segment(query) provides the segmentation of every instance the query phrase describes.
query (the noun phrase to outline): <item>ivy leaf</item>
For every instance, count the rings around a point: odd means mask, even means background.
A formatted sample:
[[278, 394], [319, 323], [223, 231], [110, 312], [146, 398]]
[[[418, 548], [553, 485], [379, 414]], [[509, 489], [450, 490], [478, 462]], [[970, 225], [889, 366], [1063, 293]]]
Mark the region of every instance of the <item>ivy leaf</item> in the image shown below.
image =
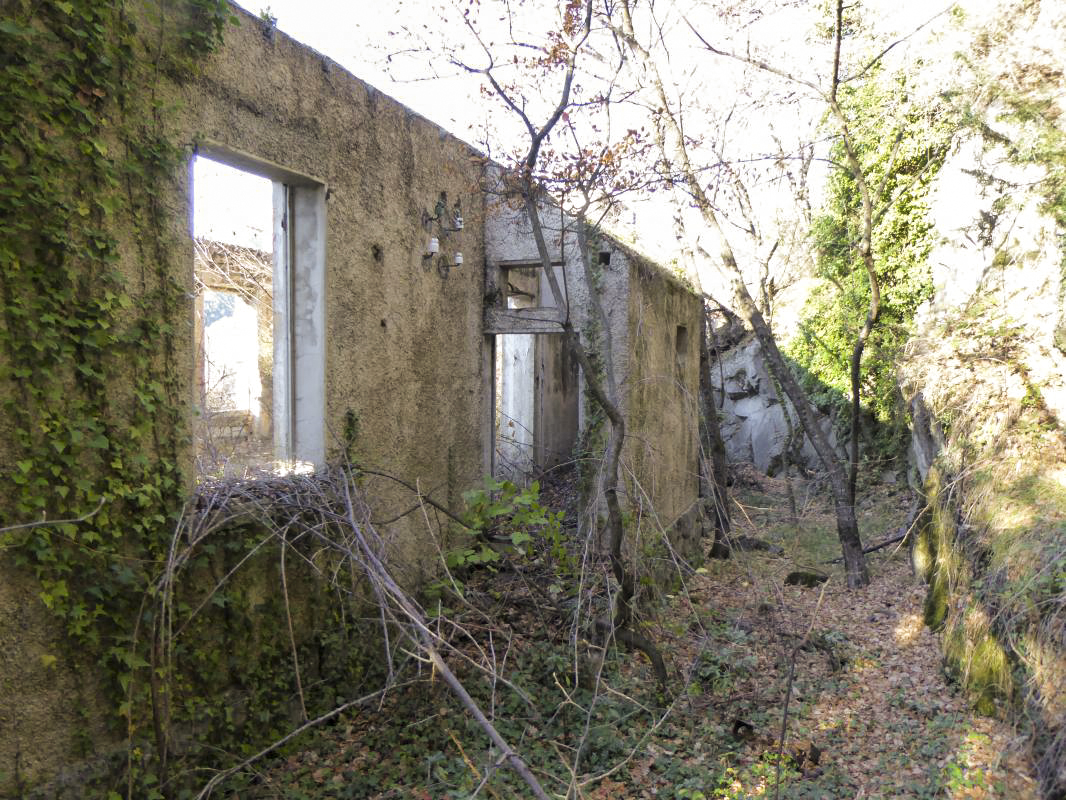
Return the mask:
[[24, 36], [32, 34], [33, 32], [31, 28], [21, 26], [10, 20], [0, 20], [0, 33], [2, 33], [14, 36]]

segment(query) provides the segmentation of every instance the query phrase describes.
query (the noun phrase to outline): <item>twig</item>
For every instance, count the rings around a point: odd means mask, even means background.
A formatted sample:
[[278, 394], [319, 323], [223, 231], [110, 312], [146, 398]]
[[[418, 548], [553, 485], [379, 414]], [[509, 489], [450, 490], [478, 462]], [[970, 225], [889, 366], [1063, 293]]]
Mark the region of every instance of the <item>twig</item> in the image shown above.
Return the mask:
[[[452, 741], [458, 749], [463, 761], [474, 776], [476, 780], [483, 784], [482, 776], [480, 772], [470, 759], [454, 731], [449, 728], [447, 732]], [[487, 787], [493, 796], [497, 796], [491, 787]]]
[[[909, 521], [906, 527], [901, 526], [896, 535], [864, 549], [862, 554], [866, 554], [880, 550], [890, 545], [904, 540], [911, 534], [926, 507], [919, 507], [916, 505], [913, 510]], [[831, 564], [840, 563], [843, 559], [839, 557], [829, 561], [821, 562], [825, 564]]]
[[[881, 542], [863, 549], [863, 555], [875, 552], [901, 540], [905, 539], [909, 531], [905, 531]], [[842, 556], [834, 559], [822, 562], [824, 564], [834, 564], [843, 562]]]
[[291, 611], [285, 563], [285, 556], [288, 542], [284, 534], [281, 538], [281, 548], [279, 560], [279, 565], [288, 633], [291, 647], [296, 686], [303, 720], [308, 721], [308, 716], [302, 684], [298, 652]]
[[[402, 479], [388, 473], [356, 464], [353, 469], [359, 472], [386, 478], [393, 481], [406, 488], [413, 493], [420, 499], [465, 528], [470, 529], [470, 526], [454, 513], [428, 495], [423, 493], [419, 488]], [[401, 517], [416, 509], [418, 505], [401, 515]]]
[[35, 522], [23, 523], [4, 527], [0, 527], [0, 535], [18, 530], [32, 529], [39, 527], [55, 526], [63, 524], [75, 524], [87, 521], [98, 513], [104, 505], [104, 498], [101, 498], [95, 509], [77, 518], [53, 520], [43, 520]]

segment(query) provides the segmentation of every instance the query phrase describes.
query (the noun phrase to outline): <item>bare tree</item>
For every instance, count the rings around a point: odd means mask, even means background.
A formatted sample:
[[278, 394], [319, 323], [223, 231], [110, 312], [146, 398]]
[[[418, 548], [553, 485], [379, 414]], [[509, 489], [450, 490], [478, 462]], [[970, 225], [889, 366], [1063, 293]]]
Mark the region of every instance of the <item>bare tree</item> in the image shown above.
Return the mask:
[[[892, 142], [880, 185], [870, 184], [871, 169], [863, 165], [859, 146], [852, 132], [848, 116], [840, 100], [841, 87], [870, 73], [892, 49], [928, 25], [945, 11], [938, 12], [905, 36], [892, 42], [863, 63], [850, 75], [845, 75], [842, 60], [846, 12], [853, 8], [845, 6], [843, 0], [836, 0], [833, 9], [832, 36], [832, 64], [827, 89], [808, 79], [798, 76], [749, 54], [739, 54], [717, 48], [705, 39], [695, 27], [690, 27], [703, 46], [713, 54], [735, 60], [810, 91], [824, 104], [836, 129], [836, 137], [844, 152], [845, 163], [832, 166], [846, 171], [854, 183], [860, 199], [860, 233], [852, 245], [860, 256], [869, 286], [869, 302], [864, 321], [856, 334], [849, 361], [850, 387], [850, 440], [846, 489], [848, 502], [854, 507], [859, 463], [859, 450], [863, 353], [881, 314], [881, 289], [874, 252], [873, 237], [874, 227], [899, 196], [913, 185], [935, 161], [931, 156], [900, 193], [883, 200], [900, 148], [902, 132]], [[845, 563], [848, 563], [848, 548], [845, 544]], [[848, 567], [850, 587], [852, 570]], [[834, 493], [840, 492], [834, 482]], [[817, 450], [819, 444], [811, 437]]]
[[591, 101], [574, 98], [578, 61], [592, 36], [593, 8], [592, 0], [570, 0], [562, 6], [562, 21], [546, 53], [538, 53], [533, 63], [537, 69], [555, 71], [561, 76], [555, 105], [547, 110], [544, 121], [536, 121], [529, 110], [532, 104], [528, 95], [537, 91], [532, 84], [506, 83], [498, 77], [499, 66], [492, 46], [481, 37], [470, 18], [466, 23], [481, 47], [485, 62], [478, 66], [457, 60], [453, 64], [483, 77], [490, 90], [520, 122], [526, 134], [526, 150], [504, 180], [505, 192], [519, 200], [531, 226], [540, 262], [557, 308], [563, 311], [559, 320], [567, 347], [581, 369], [588, 394], [608, 419], [609, 434], [599, 473], [599, 486], [608, 514], [603, 542], [618, 589], [610, 619], [593, 623], [619, 641], [644, 652], [651, 661], [659, 683], [665, 688], [667, 677], [665, 663], [654, 644], [632, 627], [637, 577], [627, 564], [624, 551], [625, 528], [619, 494], [619, 468], [627, 428], [615, 370], [609, 322], [595, 284], [590, 257], [589, 235], [596, 227], [588, 221], [591, 208], [598, 208], [601, 220], [618, 192], [630, 187], [611, 180], [611, 174], [621, 163], [612, 144], [601, 144], [592, 149], [576, 145], [561, 178], [574, 202], [568, 210], [577, 239], [584, 281], [589, 290], [590, 309], [603, 334], [602, 376], [570, 314], [567, 297], [555, 273], [541, 217], [541, 204], [555, 205], [545, 190], [544, 148], [554, 133], [565, 131], [576, 138], [577, 130], [570, 122], [570, 114], [593, 105], [608, 109], [612, 101], [610, 87]]
[[[717, 243], [717, 255], [732, 289], [739, 315], [754, 332], [772, 373], [792, 403], [798, 417], [829, 477], [848, 586], [854, 588], [865, 586], [870, 579], [863, 554], [849, 472], [829, 441], [817, 418], [806, 394], [788, 366], [766, 319], [748, 289], [743, 272], [719, 220], [719, 215], [700, 177], [702, 173], [691, 158], [688, 140], [682, 127], [683, 109], [671, 100], [652, 52], [638, 37], [633, 18], [634, 0], [619, 0], [616, 20], [611, 21], [622, 43], [633, 59], [654, 99], [654, 115], [661, 153], [667, 169], [676, 175], [699, 212], [705, 227]], [[839, 34], [836, 47], [839, 52]]]

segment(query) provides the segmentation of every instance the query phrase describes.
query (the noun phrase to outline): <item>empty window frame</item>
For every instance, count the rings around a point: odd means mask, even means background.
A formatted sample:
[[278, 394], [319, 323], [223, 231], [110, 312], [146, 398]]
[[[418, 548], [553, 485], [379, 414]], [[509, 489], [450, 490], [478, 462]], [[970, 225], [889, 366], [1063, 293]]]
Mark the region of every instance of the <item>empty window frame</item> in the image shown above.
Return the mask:
[[196, 426], [196, 449], [200, 476], [233, 476], [313, 468], [324, 463], [325, 363], [325, 186], [319, 181], [223, 148], [202, 148], [192, 164], [193, 230], [196, 246], [196, 314], [195, 337], [198, 418]]

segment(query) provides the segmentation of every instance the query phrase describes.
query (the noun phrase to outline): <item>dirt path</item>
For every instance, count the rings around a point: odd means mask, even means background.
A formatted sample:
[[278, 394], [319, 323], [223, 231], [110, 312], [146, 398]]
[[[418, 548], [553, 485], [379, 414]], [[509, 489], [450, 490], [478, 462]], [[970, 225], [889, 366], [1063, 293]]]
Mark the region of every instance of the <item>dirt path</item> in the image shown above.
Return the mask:
[[[740, 495], [740, 527], [785, 549], [784, 557], [743, 552], [730, 562], [712, 562], [688, 584], [691, 601], [706, 616], [705, 630], [674, 637], [674, 652], [684, 652], [697, 671], [708, 661], [707, 649], [736, 639], [729, 649], [735, 655], [750, 647], [755, 660], [744, 679], [723, 691], [702, 692], [693, 698], [692, 711], [716, 712], [723, 725], [735, 727], [735, 719], [751, 724], [739, 734], [752, 734], [737, 762], [736, 798], [758, 795], [757, 779], [776, 756], [784, 692], [792, 653], [810, 628], [807, 646], [797, 652], [785, 751], [809, 754], [812, 743], [821, 754], [816, 766], [806, 756], [781, 795], [789, 797], [884, 798], [910, 797], [1033, 798], [1037, 795], [1016, 735], [1007, 723], [975, 715], [943, 672], [936, 635], [922, 624], [924, 588], [912, 575], [907, 553], [890, 550], [871, 555], [872, 586], [855, 593], [844, 588], [842, 570], [819, 563], [836, 549], [830, 516], [811, 510], [796, 525], [781, 521], [781, 483], [763, 480], [755, 491]], [[883, 494], [864, 511], [865, 530], [890, 530], [906, 516], [898, 497]], [[832, 576], [825, 589], [783, 585], [786, 574], [798, 565], [828, 570]]]

